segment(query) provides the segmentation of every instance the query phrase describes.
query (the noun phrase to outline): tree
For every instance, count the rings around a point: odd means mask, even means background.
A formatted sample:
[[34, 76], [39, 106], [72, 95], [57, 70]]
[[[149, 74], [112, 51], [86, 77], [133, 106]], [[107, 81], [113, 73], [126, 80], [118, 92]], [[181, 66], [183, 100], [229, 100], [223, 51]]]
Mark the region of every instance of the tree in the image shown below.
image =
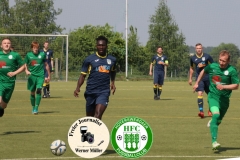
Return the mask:
[[239, 48], [234, 44], [232, 43], [224, 44], [226, 43], [221, 43], [221, 44], [213, 49], [210, 53], [211, 56], [213, 57], [214, 61], [218, 62], [219, 55], [220, 51], [225, 50], [229, 51], [231, 55], [231, 65], [236, 66], [237, 66], [239, 57], [240, 56], [240, 52]]
[[179, 29], [177, 24], [176, 23], [172, 18], [171, 13], [170, 15], [170, 10], [166, 4], [165, 0], [160, 0], [157, 8], [155, 12], [155, 15], [152, 15], [150, 19], [149, 32], [149, 41], [147, 42], [147, 46], [148, 52], [152, 55], [156, 53], [157, 46], [162, 46], [163, 48], [164, 53], [168, 58], [168, 60], [170, 64], [168, 67], [168, 73], [172, 72], [173, 71], [177, 71], [179, 77], [180, 76], [185, 76], [187, 75], [187, 71], [189, 67], [188, 47], [185, 43], [185, 38], [183, 34], [179, 33]]
[[13, 33], [35, 34], [56, 34], [61, 33], [63, 29], [58, 25], [56, 25], [55, 21], [57, 15], [61, 14], [62, 10], [61, 9], [55, 10], [53, 4], [54, 4], [53, 0], [15, 0], [16, 4], [16, 5], [11, 8], [13, 8], [12, 17], [10, 18], [13, 18], [10, 30]]
[[8, 16], [10, 12], [9, 9], [9, 4], [8, 0], [1, 0], [0, 3], [0, 33], [6, 33], [6, 28], [9, 27], [9, 23], [10, 21], [8, 20]]

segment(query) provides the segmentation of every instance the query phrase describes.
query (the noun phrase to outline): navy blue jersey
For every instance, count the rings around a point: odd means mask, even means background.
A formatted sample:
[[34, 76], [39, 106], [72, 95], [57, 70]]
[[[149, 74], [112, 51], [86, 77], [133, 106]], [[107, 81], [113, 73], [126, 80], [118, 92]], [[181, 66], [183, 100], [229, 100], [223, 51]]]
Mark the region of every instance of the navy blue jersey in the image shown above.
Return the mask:
[[[209, 54], [205, 53], [204, 53], [200, 56], [196, 55], [198, 54], [193, 55], [190, 59], [190, 66], [193, 68], [195, 68], [196, 74], [196, 79], [200, 73], [208, 64], [213, 63], [213, 59], [212, 58]], [[208, 75], [205, 75], [202, 80], [208, 80]]]
[[152, 61], [151, 62], [154, 66], [154, 72], [163, 71], [164, 71], [164, 65], [163, 64], [159, 64], [160, 61], [166, 63], [168, 63], [167, 57], [164, 55], [159, 56], [158, 53], [156, 56], [155, 54], [152, 58]]
[[49, 49], [46, 51], [44, 51], [43, 49], [39, 51], [46, 53], [44, 54], [46, 54], [46, 62], [48, 63], [50, 71], [51, 73], [53, 66], [51, 64], [51, 60], [53, 60], [53, 51], [50, 49]]
[[97, 54], [99, 53], [95, 53], [90, 55], [84, 60], [81, 71], [82, 74], [86, 74], [89, 73], [88, 79], [87, 82], [86, 93], [90, 94], [93, 93], [98, 93], [109, 92], [110, 94], [110, 76], [112, 71], [115, 71], [116, 65], [116, 58], [111, 55], [107, 55], [103, 57], [99, 55]]

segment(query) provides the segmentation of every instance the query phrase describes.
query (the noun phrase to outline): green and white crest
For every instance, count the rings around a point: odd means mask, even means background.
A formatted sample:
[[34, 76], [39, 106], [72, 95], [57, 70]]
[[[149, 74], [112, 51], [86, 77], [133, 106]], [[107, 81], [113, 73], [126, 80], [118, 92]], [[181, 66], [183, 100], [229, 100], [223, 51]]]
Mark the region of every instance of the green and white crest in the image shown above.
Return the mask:
[[144, 155], [149, 151], [153, 141], [153, 134], [151, 129], [148, 123], [142, 119], [137, 117], [129, 116], [131, 117], [126, 117], [118, 121], [114, 126], [111, 133], [111, 142], [114, 149], [118, 154], [126, 158], [138, 158]]

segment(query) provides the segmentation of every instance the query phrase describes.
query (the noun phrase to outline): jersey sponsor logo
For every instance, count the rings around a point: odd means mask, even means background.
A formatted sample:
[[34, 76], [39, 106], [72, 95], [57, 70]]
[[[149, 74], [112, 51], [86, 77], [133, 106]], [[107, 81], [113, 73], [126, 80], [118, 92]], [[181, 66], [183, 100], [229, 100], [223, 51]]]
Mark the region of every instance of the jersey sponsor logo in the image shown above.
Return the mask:
[[229, 73], [229, 71], [227, 69], [225, 72], [224, 70], [224, 75], [228, 75]]
[[13, 56], [11, 55], [8, 56], [9, 59], [13, 59]]
[[32, 62], [31, 60], [31, 66], [39, 66], [41, 64], [37, 64], [37, 61], [33, 60]]
[[96, 71], [104, 73], [109, 73], [110, 69], [110, 66], [106, 65], [101, 65], [103, 66], [96, 67]]
[[198, 64], [198, 68], [201, 68], [206, 66], [205, 62], [202, 62]]
[[111, 64], [111, 59], [107, 59], [107, 63], [110, 64]]
[[221, 82], [221, 77], [219, 76], [213, 76], [212, 78], [212, 82], [217, 85], [218, 84], [222, 83]]
[[6, 68], [6, 62], [4, 61], [0, 61], [0, 68]]

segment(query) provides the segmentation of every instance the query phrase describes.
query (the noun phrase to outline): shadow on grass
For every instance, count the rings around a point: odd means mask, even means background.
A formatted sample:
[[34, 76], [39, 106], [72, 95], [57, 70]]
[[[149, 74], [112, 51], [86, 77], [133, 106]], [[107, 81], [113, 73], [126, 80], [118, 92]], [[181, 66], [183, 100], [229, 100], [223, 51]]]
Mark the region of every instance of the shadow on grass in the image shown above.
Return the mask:
[[214, 151], [215, 154], [219, 154], [219, 153], [228, 151], [229, 150], [240, 150], [240, 148], [238, 147], [221, 147], [216, 151]]
[[47, 111], [43, 112], [37, 112], [40, 114], [46, 114], [59, 113], [59, 111]]
[[105, 152], [101, 155], [105, 156], [104, 155], [116, 154], [116, 151], [114, 150], [105, 150]]
[[51, 96], [47, 98], [41, 98], [43, 99], [47, 99], [60, 98], [64, 98], [61, 96]]
[[40, 133], [40, 131], [9, 131], [7, 132], [2, 133], [4, 134], [0, 134], [1, 135], [5, 135], [18, 134], [24, 134], [28, 133], [26, 134], [31, 133]]

